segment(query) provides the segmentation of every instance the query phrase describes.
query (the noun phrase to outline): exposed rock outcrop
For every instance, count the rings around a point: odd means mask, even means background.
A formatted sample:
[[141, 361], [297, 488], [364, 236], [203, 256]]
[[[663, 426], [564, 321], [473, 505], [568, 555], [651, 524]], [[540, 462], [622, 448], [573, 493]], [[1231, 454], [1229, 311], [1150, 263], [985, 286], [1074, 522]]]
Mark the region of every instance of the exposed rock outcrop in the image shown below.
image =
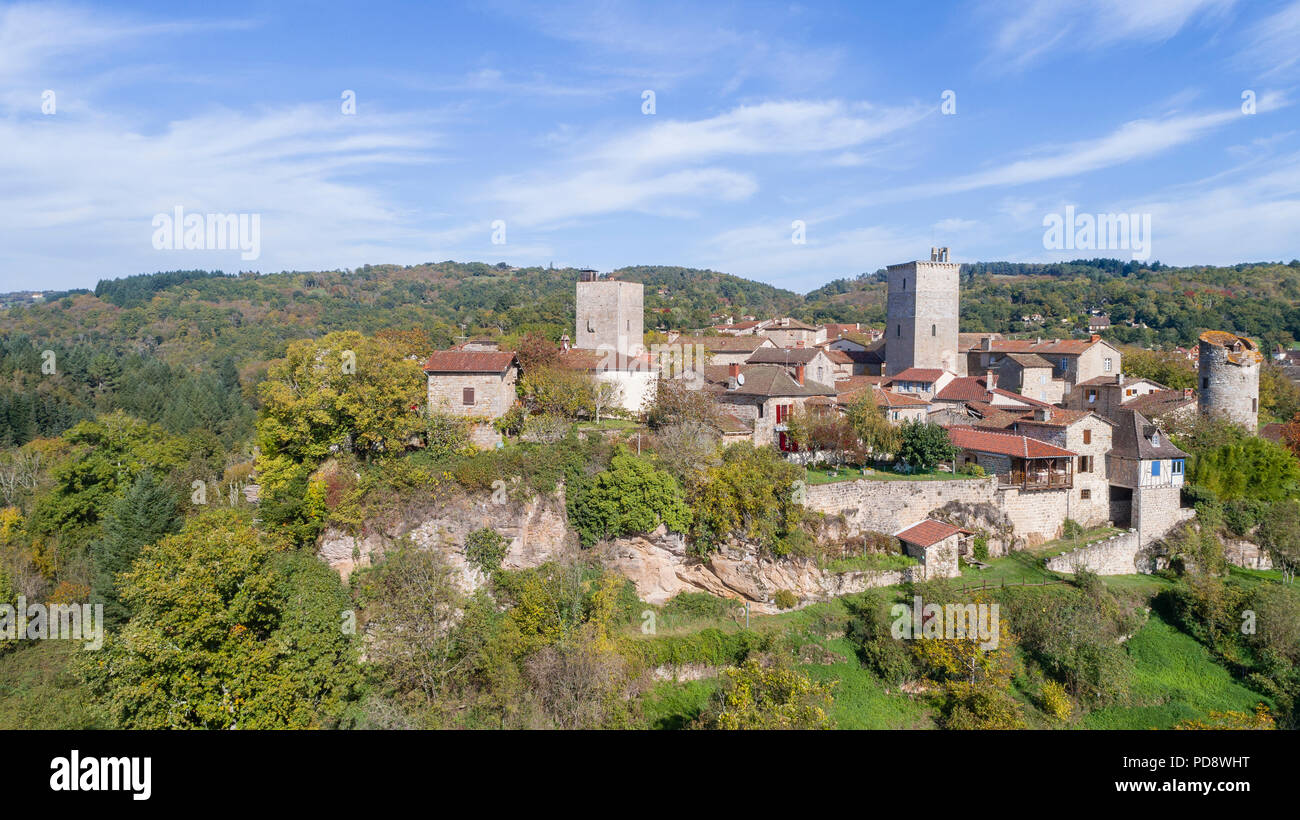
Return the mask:
[[382, 520], [367, 521], [364, 530], [356, 534], [333, 528], [327, 529], [320, 540], [317, 555], [346, 579], [354, 569], [368, 566], [403, 537], [408, 537], [417, 548], [439, 550], [446, 556], [462, 589], [470, 593], [487, 581], [482, 572], [465, 560], [464, 543], [470, 532], [486, 527], [491, 528], [510, 541], [501, 565], [507, 569], [531, 568], [572, 553], [577, 550], [576, 537], [568, 530], [562, 489], [554, 495], [535, 497], [525, 502], [495, 503], [489, 494], [451, 493], [423, 505], [413, 505]]

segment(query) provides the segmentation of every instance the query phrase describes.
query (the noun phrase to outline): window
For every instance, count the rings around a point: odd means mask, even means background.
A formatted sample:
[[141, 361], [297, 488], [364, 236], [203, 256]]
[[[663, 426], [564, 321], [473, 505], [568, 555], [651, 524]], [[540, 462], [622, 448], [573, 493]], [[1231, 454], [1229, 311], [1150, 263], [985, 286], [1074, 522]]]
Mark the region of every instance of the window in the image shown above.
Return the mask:
[[1125, 389], [1125, 397], [1131, 397], [1136, 394], [1136, 390], [1132, 388]]
[[1202, 381], [1202, 389], [1209, 389], [1209, 377], [1203, 377], [1201, 381]]
[[1258, 398], [1252, 398], [1252, 413], [1257, 413], [1258, 411], [1257, 406], [1258, 402]]
[[1078, 469], [1079, 473], [1088, 473], [1092, 472], [1092, 456], [1079, 456]]
[[1087, 445], [1091, 444], [1091, 430], [1085, 429], [1083, 432], [1083, 444]]
[[902, 290], [906, 291], [906, 287], [907, 281], [905, 277], [902, 280]]
[[901, 324], [896, 326], [896, 337], [901, 337]]
[[1090, 403], [1095, 403], [1097, 397], [1097, 393], [1096, 389], [1091, 389], [1091, 388], [1087, 390], [1087, 401]]
[[1047, 375], [1045, 374], [1040, 374], [1040, 384], [1044, 384], [1044, 386], [1047, 382]]
[[1081, 500], [1091, 500], [1091, 489], [1082, 489], [1080, 492], [1080, 496]]
[[933, 324], [932, 325], [932, 337], [936, 336], [937, 334], [937, 325]]
[[758, 411], [758, 418], [764, 418], [764, 405], [760, 403], [757, 407]]
[[1068, 369], [1068, 360], [1063, 357], [1060, 361], [1060, 368], [1063, 372]]
[[468, 406], [475, 404], [475, 389], [468, 387], [463, 389], [462, 404]]
[[1104, 358], [1104, 372], [1112, 372], [1112, 358]]
[[1161, 474], [1161, 462], [1157, 460], [1158, 461], [1152, 461], [1151, 466], [1151, 475], [1154, 477], [1159, 477]]
[[1184, 461], [1180, 459], [1176, 459], [1171, 462], [1171, 475], [1181, 475], [1184, 471]]

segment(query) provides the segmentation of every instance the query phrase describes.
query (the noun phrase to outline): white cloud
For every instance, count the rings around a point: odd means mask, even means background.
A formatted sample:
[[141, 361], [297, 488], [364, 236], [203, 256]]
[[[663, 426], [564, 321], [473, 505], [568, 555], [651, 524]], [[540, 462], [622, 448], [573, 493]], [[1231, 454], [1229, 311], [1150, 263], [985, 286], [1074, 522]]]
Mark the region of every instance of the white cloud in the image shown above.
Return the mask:
[[567, 156], [539, 173], [500, 176], [489, 185], [486, 197], [506, 210], [502, 217], [535, 225], [628, 210], [689, 215], [701, 201], [738, 201], [754, 195], [760, 185], [752, 173], [699, 165], [717, 160], [767, 156], [793, 156], [838, 151], [871, 142], [901, 130], [927, 114], [922, 106], [886, 109], [837, 101], [783, 101], [741, 106], [713, 117], [697, 120], [656, 120], [643, 127], [600, 139], [577, 138], [567, 146]]
[[983, 6], [982, 15], [998, 19], [992, 45], [991, 63], [999, 67], [1020, 69], [1050, 54], [1108, 47], [1127, 41], [1164, 42], [1190, 25], [1220, 21], [1232, 10], [1236, 0], [1093, 0], [1089, 2], [1062, 2], [1058, 0], [996, 0]]

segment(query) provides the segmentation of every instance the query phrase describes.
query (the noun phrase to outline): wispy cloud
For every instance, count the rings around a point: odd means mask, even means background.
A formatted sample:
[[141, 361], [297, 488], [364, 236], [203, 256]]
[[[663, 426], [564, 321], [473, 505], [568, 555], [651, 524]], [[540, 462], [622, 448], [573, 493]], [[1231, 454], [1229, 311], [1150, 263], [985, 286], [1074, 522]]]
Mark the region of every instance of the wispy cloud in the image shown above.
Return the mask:
[[754, 172], [702, 165], [709, 162], [769, 156], [792, 156], [837, 151], [869, 143], [901, 130], [926, 115], [927, 107], [879, 108], [863, 103], [832, 101], [781, 101], [739, 107], [713, 117], [696, 120], [665, 120], [598, 140], [576, 137], [565, 155], [543, 172], [501, 176], [489, 186], [487, 198], [500, 204], [510, 217], [528, 224], [545, 224], [573, 218], [630, 210], [689, 215], [693, 204], [703, 201], [737, 201], [753, 195], [760, 185]]
[[1163, 42], [1193, 24], [1223, 21], [1235, 4], [1235, 0], [1092, 0], [1088, 2], [1072, 2], [1068, 0], [997, 0], [982, 7], [982, 15], [996, 20], [990, 62], [1001, 68], [1021, 69], [1051, 54], [1109, 47], [1127, 41]]

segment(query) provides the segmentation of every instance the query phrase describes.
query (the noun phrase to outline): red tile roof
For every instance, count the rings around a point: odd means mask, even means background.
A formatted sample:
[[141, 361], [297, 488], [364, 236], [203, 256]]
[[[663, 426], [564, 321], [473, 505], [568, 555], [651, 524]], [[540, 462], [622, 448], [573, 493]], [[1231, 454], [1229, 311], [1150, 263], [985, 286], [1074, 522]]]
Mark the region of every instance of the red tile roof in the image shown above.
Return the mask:
[[1028, 459], [1043, 458], [1073, 457], [1076, 453], [1029, 437], [973, 427], [954, 426], [947, 428], [953, 444], [962, 449]]
[[955, 534], [962, 533], [969, 533], [970, 531], [933, 519], [927, 519], [898, 533], [896, 537], [903, 541], [925, 548], [933, 545]]
[[987, 388], [983, 377], [958, 377], [949, 382], [943, 389], [936, 394], [937, 399], [952, 401], [987, 401], [989, 397]]
[[936, 381], [943, 375], [945, 371], [941, 369], [934, 369], [918, 368], [912, 367], [904, 370], [891, 377], [891, 381], [919, 382], [924, 383], [932, 383]]
[[434, 352], [425, 363], [424, 368], [425, 373], [502, 373], [516, 361], [516, 354], [512, 351], [476, 351], [446, 350]]
[[[1035, 353], [1043, 355], [1061, 354], [1070, 355], [1078, 355], [1090, 349], [1094, 344], [1103, 343], [1103, 340], [1064, 339], [1044, 340], [1040, 341], [1022, 340], [994, 339], [988, 352], [1005, 353]], [[967, 349], [977, 352], [986, 350], [981, 342]]]

